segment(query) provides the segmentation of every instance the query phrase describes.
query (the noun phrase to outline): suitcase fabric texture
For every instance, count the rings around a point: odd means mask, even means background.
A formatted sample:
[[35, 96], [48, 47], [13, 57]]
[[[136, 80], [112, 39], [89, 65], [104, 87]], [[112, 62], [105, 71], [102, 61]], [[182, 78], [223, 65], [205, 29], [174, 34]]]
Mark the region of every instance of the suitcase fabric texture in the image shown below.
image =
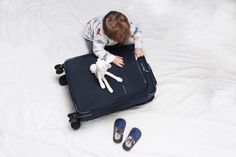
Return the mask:
[[[141, 57], [136, 60], [133, 52], [134, 50], [134, 45], [127, 45], [125, 46], [118, 46], [106, 47], [106, 50], [113, 54], [117, 55], [122, 56], [125, 64], [126, 65], [122, 68], [112, 64], [112, 66], [108, 71], [117, 76], [121, 77], [123, 80], [123, 82], [118, 82], [108, 76], [105, 76], [108, 82], [113, 90], [113, 93], [109, 93], [107, 89], [101, 89], [97, 79], [95, 75], [91, 73], [89, 69], [90, 65], [96, 63], [97, 57], [92, 53], [77, 57], [72, 58], [65, 61], [63, 65], [59, 66], [54, 69], [60, 70], [64, 69], [66, 77], [65, 78], [68, 85], [70, 94], [76, 110], [76, 112], [68, 115], [73, 129], [80, 127], [80, 122], [89, 120], [111, 113], [129, 108], [135, 106], [143, 104], [152, 100], [154, 97], [156, 90], [156, 85], [157, 83], [151, 68], [144, 57]], [[76, 124], [76, 127], [72, 126]]]

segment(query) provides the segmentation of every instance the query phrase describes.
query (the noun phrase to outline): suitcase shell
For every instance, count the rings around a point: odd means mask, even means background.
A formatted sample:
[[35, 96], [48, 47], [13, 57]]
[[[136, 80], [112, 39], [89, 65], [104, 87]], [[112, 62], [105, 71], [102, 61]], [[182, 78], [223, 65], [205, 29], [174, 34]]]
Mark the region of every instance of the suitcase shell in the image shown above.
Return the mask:
[[122, 78], [124, 82], [118, 82], [106, 75], [106, 78], [110, 85], [113, 90], [113, 93], [109, 93], [107, 89], [101, 89], [97, 79], [94, 74], [91, 73], [89, 69], [90, 65], [95, 63], [97, 59], [92, 53], [77, 57], [69, 59], [64, 62], [64, 69], [69, 89], [70, 94], [77, 114], [76, 117], [81, 121], [85, 121], [89, 120], [111, 113], [129, 108], [135, 106], [143, 104], [152, 100], [154, 97], [156, 90], [156, 86], [157, 82], [150, 66], [146, 61], [145, 57], [141, 57], [136, 60], [133, 52], [134, 50], [134, 45], [128, 45], [124, 46], [119, 46], [107, 47], [106, 50], [113, 54], [118, 55], [123, 57], [125, 65], [122, 69], [112, 64], [112, 67], [108, 71]]

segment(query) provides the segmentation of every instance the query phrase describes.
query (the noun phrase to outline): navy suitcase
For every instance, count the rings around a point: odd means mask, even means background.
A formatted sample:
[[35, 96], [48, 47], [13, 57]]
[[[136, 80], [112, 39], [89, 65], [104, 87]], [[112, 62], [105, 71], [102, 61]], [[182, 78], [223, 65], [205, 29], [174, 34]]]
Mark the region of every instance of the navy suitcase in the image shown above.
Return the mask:
[[129, 108], [135, 106], [143, 104], [152, 100], [154, 97], [156, 90], [156, 85], [157, 83], [151, 68], [144, 57], [141, 57], [136, 60], [133, 52], [134, 50], [134, 45], [119, 46], [118, 45], [110, 47], [106, 47], [106, 50], [113, 54], [118, 55], [123, 57], [125, 65], [122, 69], [113, 64], [111, 68], [108, 71], [122, 78], [124, 82], [118, 82], [110, 77], [106, 76], [106, 78], [114, 92], [110, 94], [107, 89], [101, 89], [97, 79], [94, 74], [91, 73], [89, 69], [90, 65], [96, 63], [97, 57], [92, 53], [77, 57], [72, 58], [65, 61], [64, 64], [59, 64], [55, 66], [57, 74], [62, 74], [65, 70], [65, 74], [59, 78], [59, 83], [62, 85], [68, 85], [70, 94], [76, 110], [74, 113], [68, 114], [71, 124], [72, 128], [77, 129], [80, 127], [81, 121], [85, 121], [89, 120], [111, 113]]

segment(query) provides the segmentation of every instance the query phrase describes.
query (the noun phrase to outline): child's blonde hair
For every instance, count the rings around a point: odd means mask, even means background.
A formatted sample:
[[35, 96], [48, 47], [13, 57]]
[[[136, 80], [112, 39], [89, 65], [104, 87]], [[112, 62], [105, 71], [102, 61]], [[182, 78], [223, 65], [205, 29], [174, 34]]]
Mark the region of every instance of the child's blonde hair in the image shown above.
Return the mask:
[[130, 23], [129, 25], [128, 19], [125, 15], [117, 11], [110, 11], [108, 14], [107, 13], [103, 19], [103, 25], [104, 33], [110, 38], [115, 41], [119, 43], [125, 43], [129, 38], [131, 34], [130, 29]]

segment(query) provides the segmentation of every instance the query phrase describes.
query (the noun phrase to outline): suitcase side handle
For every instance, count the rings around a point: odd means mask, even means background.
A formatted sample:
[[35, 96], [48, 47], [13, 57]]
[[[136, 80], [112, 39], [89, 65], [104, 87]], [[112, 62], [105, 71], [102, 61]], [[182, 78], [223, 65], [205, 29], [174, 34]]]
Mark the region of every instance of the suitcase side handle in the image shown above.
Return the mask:
[[145, 73], [151, 74], [150, 75], [151, 77], [154, 82], [154, 85], [158, 84], [157, 83], [156, 79], [152, 71], [151, 67], [147, 62], [145, 56], [141, 56], [143, 57], [139, 57], [137, 60], [138, 63], [144, 74]]

